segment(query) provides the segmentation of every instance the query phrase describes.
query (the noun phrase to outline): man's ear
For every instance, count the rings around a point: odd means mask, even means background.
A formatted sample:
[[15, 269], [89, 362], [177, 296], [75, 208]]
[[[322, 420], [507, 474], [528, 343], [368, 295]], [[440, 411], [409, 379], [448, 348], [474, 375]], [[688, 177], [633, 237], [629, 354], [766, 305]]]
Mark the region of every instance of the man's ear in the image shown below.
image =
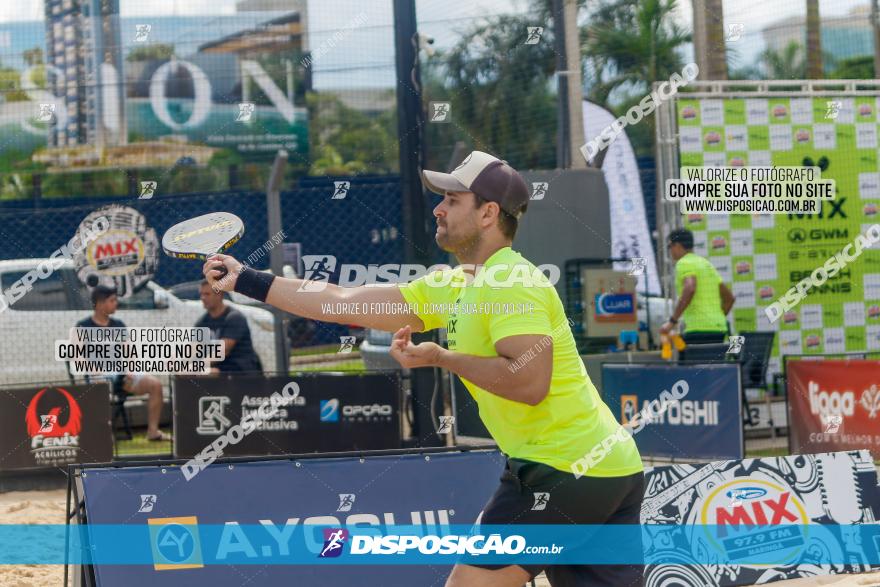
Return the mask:
[[485, 207], [483, 211], [482, 218], [486, 220], [485, 226], [490, 226], [496, 224], [501, 213], [500, 204], [490, 201], [485, 203]]

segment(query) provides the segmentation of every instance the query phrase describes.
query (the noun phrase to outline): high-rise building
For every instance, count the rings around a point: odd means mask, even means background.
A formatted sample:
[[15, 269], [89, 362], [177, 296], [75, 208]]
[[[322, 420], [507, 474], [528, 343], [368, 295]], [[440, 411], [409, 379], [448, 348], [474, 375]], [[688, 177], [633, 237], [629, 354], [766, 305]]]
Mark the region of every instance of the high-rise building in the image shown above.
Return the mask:
[[[822, 53], [829, 55], [834, 61], [855, 57], [873, 55], [873, 33], [870, 20], [870, 9], [868, 4], [852, 7], [848, 15], [838, 16], [822, 16], [820, 26]], [[770, 24], [761, 30], [767, 49], [782, 53], [790, 43], [795, 42], [803, 48], [806, 43], [806, 24], [804, 14], [785, 18]], [[829, 62], [825, 62], [827, 72]]]
[[51, 90], [56, 97], [55, 112], [66, 124], [50, 126], [49, 147], [62, 147], [80, 145], [92, 145], [98, 147], [127, 144], [123, 58], [119, 14], [119, 0], [45, 0], [47, 63], [49, 67]]

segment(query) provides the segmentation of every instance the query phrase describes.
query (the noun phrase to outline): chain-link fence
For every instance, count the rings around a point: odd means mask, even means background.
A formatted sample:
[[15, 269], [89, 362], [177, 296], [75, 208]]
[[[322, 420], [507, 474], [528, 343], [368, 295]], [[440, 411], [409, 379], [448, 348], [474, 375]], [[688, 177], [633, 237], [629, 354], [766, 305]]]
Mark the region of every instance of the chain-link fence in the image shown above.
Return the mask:
[[[91, 310], [81, 272], [85, 264], [129, 264], [135, 269], [130, 279], [114, 278], [120, 297], [119, 318], [138, 326], [191, 326], [204, 311], [199, 300], [200, 262], [173, 259], [159, 254], [155, 238], [177, 222], [219, 209], [236, 214], [245, 222], [245, 234], [229, 253], [257, 269], [268, 269], [271, 248], [278, 246], [284, 249], [288, 275], [303, 275], [303, 258], [333, 258], [338, 266], [329, 265], [330, 279], [337, 282], [342, 264], [379, 265], [402, 261], [403, 232], [398, 178], [382, 178], [314, 179], [302, 182], [296, 190], [281, 192], [282, 214], [281, 235], [268, 234], [266, 194], [251, 192], [234, 192], [155, 197], [147, 200], [122, 200], [72, 199], [43, 201], [37, 208], [30, 202], [7, 202], [0, 207], [3, 245], [0, 250], [0, 285], [12, 300], [11, 287], [70, 241], [84, 217], [105, 215], [112, 219], [111, 237], [90, 247], [78, 264], [72, 260], [47, 277], [39, 276], [28, 293], [10, 305], [0, 320], [18, 333], [3, 352], [4, 366], [30, 364], [35, 373], [42, 372], [51, 346], [50, 329], [63, 333]], [[288, 332], [295, 356], [321, 354], [331, 347], [334, 354], [340, 350], [341, 337], [355, 335], [362, 341], [363, 335], [343, 325], [293, 319]], [[272, 320], [265, 307], [250, 310], [252, 335], [271, 348]], [[325, 367], [353, 368], [355, 362], [342, 360]], [[238, 306], [252, 302], [237, 295], [233, 301]], [[312, 366], [307, 357], [294, 359], [294, 363]], [[340, 198], [338, 185], [346, 185], [344, 197]], [[358, 349], [343, 349], [339, 359], [348, 359], [344, 354]]]

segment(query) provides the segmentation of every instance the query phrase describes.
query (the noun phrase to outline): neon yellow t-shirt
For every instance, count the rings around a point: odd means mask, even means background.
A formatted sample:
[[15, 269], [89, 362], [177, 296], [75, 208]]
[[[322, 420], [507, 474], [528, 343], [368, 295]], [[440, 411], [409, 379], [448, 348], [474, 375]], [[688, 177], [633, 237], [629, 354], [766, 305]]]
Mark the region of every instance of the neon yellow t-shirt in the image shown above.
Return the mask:
[[682, 315], [686, 332], [727, 332], [728, 328], [726, 320], [721, 308], [720, 288], [721, 278], [716, 269], [707, 259], [689, 252], [678, 260], [675, 267], [676, 275], [676, 290], [680, 298], [683, 287], [684, 278], [688, 276], [696, 276], [696, 293]]
[[[605, 439], [615, 434], [620, 426], [590, 380], [577, 350], [563, 306], [556, 289], [537, 268], [508, 246], [495, 252], [485, 263], [481, 275], [467, 284], [461, 267], [432, 273], [407, 284], [400, 284], [400, 291], [424, 323], [426, 331], [446, 326], [449, 350], [484, 357], [498, 356], [494, 346], [497, 341], [515, 335], [552, 335], [553, 368], [549, 394], [536, 407], [506, 399], [485, 390], [462, 378], [466, 387], [477, 403], [481, 419], [503, 452], [510, 457], [540, 462], [571, 474], [571, 464], [584, 458]], [[583, 472], [587, 477], [620, 477], [644, 471], [640, 456], [632, 437], [613, 445], [607, 456]], [[501, 287], [492, 287], [500, 282], [506, 283]]]

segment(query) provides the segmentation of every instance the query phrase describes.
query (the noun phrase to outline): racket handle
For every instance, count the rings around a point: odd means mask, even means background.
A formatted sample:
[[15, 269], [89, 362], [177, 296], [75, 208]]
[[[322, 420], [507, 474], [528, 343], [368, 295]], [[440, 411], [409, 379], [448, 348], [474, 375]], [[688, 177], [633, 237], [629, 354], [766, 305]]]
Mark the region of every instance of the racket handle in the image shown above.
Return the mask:
[[225, 265], [221, 264], [219, 266], [215, 266], [214, 269], [215, 270], [220, 272], [220, 276], [216, 279], [221, 279], [227, 275], [228, 271]]

